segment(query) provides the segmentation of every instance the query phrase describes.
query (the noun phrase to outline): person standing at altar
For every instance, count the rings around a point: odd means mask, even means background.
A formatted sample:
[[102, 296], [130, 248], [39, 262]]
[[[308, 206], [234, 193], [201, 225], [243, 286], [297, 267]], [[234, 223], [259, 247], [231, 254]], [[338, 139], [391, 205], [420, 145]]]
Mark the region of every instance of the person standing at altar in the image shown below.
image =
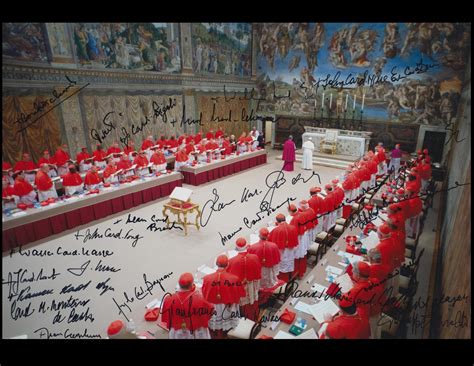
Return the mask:
[[247, 243], [245, 238], [240, 237], [236, 241], [236, 245], [235, 250], [239, 253], [229, 260], [228, 272], [237, 276], [246, 290], [246, 295], [240, 299], [240, 315], [254, 321], [258, 318], [259, 309], [258, 304], [258, 297], [260, 286], [260, 282], [262, 275], [262, 269], [258, 255], [247, 253]]
[[215, 309], [209, 323], [209, 328], [211, 331], [211, 337], [215, 339], [220, 339], [225, 338], [225, 333], [231, 329], [237, 327], [240, 319], [239, 308], [240, 299], [244, 297], [246, 293], [244, 288], [238, 277], [226, 271], [229, 263], [227, 255], [221, 255], [216, 259], [217, 271], [203, 277], [202, 292], [205, 299], [210, 303], [214, 305]]
[[313, 153], [315, 148], [311, 137], [309, 137], [307, 141], [302, 145], [303, 151], [302, 168], [305, 170], [313, 170]]
[[296, 159], [295, 156], [296, 147], [291, 134], [284, 144], [283, 149], [282, 161], [283, 159], [284, 161], [283, 171], [294, 171], [294, 163]]
[[400, 149], [400, 144], [396, 144], [394, 149], [392, 150], [390, 154], [391, 158], [390, 160], [389, 171], [392, 171], [395, 175], [395, 179], [398, 177], [400, 165], [400, 160], [402, 155], [402, 151]]

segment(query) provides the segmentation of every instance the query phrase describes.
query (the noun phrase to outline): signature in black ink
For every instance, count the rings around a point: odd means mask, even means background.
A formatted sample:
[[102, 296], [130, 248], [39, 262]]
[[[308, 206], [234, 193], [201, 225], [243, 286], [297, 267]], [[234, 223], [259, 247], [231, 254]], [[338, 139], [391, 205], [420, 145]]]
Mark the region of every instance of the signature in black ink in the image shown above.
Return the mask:
[[203, 205], [200, 220], [200, 224], [203, 228], [207, 225], [213, 213], [222, 211], [224, 208], [232, 204], [236, 201], [235, 199], [229, 202], [224, 203], [218, 202], [220, 197], [218, 194], [216, 187], [212, 191], [214, 197], [210, 199]]
[[[53, 97], [39, 103], [35, 102], [34, 105], [34, 111], [26, 115], [23, 113], [20, 114], [20, 118], [13, 123], [22, 125], [20, 129], [17, 130], [17, 134], [25, 130], [29, 127], [35, 123], [45, 115], [57, 107], [65, 101], [73, 96], [78, 93], [85, 88], [91, 84], [88, 83], [78, 89], [74, 91], [68, 96], [55, 105], [54, 103], [62, 97], [71, 87], [76, 86], [77, 81], [73, 80], [66, 75], [65, 76], [69, 83], [63, 90], [59, 92], [54, 89], [52, 92]], [[52, 105], [53, 106], [32, 121], [28, 123], [31, 118], [37, 114], [43, 112], [48, 105]]]

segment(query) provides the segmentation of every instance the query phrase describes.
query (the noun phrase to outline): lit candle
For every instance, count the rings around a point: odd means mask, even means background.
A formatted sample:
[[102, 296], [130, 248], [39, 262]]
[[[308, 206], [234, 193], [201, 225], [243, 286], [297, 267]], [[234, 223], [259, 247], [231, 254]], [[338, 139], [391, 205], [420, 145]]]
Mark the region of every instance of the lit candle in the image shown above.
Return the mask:
[[325, 93], [323, 90], [322, 99], [322, 109], [324, 109], [324, 101]]
[[357, 97], [355, 93], [354, 95], [353, 106], [353, 110], [355, 110], [356, 100]]
[[348, 99], [348, 92], [346, 95], [345, 107], [345, 111], [347, 111]]
[[361, 112], [364, 108], [365, 94], [364, 92], [362, 99]]
[[316, 110], [317, 106], [317, 98], [315, 97], [314, 109]]
[[330, 100], [329, 107], [331, 110], [332, 104], [332, 92], [330, 95]]

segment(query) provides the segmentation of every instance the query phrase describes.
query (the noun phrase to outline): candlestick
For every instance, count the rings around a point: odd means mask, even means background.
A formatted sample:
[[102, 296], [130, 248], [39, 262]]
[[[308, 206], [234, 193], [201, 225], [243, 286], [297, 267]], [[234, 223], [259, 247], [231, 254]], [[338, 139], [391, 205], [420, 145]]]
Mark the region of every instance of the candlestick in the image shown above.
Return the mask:
[[332, 94], [331, 92], [330, 97], [329, 109], [331, 109], [332, 105]]
[[323, 90], [322, 99], [322, 109], [324, 109], [324, 101], [325, 93]]
[[315, 96], [314, 110], [315, 109], [316, 111], [317, 105], [317, 100]]
[[346, 95], [345, 108], [345, 110], [347, 110], [348, 100], [348, 92]]
[[357, 96], [358, 95], [354, 94], [353, 106], [353, 110], [355, 110], [355, 108]]
[[362, 99], [361, 112], [364, 108], [365, 94], [364, 92]]

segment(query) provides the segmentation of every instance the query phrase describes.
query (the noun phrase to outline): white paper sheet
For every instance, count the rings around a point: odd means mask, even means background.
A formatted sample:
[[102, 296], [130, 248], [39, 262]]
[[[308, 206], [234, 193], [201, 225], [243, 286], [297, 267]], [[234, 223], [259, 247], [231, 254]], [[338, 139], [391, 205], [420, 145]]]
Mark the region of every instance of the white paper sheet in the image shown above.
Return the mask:
[[292, 335], [291, 334], [280, 330], [275, 336], [274, 339], [296, 339], [296, 337]]
[[309, 308], [310, 306], [310, 305], [302, 301], [299, 301], [296, 305], [294, 309], [298, 311], [300, 311], [310, 315], [312, 315], [312, 314]]
[[152, 300], [150, 303], [149, 302], [146, 306], [147, 309], [152, 309], [161, 307], [161, 300], [157, 299]]
[[326, 268], [326, 272], [330, 272], [336, 275], [338, 275], [342, 274], [343, 270], [339, 268], [329, 265]]
[[193, 192], [191, 189], [189, 189], [181, 187], [175, 187], [173, 191], [170, 196], [171, 199], [176, 199], [184, 202], [188, 200]]
[[367, 238], [363, 239], [362, 241], [363, 247], [369, 250], [376, 247], [379, 242], [378, 234], [372, 231]]
[[373, 221], [372, 222], [373, 224], [377, 226], [379, 226], [383, 224], [383, 222], [381, 218], [379, 217], [378, 217]]
[[317, 334], [314, 330], [315, 329], [311, 328], [310, 329], [304, 332], [297, 336], [296, 337], [296, 338], [301, 339], [318, 339], [318, 335]]
[[338, 283], [343, 293], [345, 293], [352, 289], [354, 285], [353, 282], [347, 273], [342, 274], [344, 275], [338, 277], [335, 281], [337, 283]]
[[320, 338], [322, 334], [324, 334], [325, 331], [327, 327], [328, 323], [324, 323], [320, 328], [318, 331], [318, 338]]
[[339, 307], [330, 299], [326, 300], [323, 299], [323, 300], [316, 304], [309, 307], [310, 312], [311, 310], [311, 315], [319, 322], [317, 323], [322, 323], [324, 320], [324, 314], [328, 313], [332, 315], [334, 315], [339, 311]]
[[384, 220], [386, 221], [388, 219], [388, 215], [386, 213], [380, 212], [379, 212], [378, 216]]

